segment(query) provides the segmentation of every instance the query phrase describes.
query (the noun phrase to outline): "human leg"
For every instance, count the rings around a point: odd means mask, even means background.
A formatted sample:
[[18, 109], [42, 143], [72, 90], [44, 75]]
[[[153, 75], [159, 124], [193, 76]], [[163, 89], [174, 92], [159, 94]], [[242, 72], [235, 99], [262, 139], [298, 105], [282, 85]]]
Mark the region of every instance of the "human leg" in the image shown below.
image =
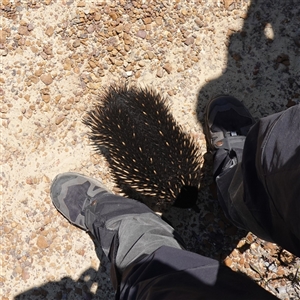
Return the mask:
[[65, 173], [57, 176], [54, 180], [51, 187], [51, 197], [56, 208], [73, 224], [89, 232], [99, 241], [104, 252], [112, 262], [113, 269], [111, 273], [112, 281], [115, 288], [117, 288], [123, 271], [126, 267], [139, 259], [153, 252], [161, 246], [168, 246], [180, 249], [183, 248], [181, 239], [171, 226], [170, 226], [145, 205], [137, 201], [116, 195], [111, 192], [101, 183], [95, 180], [76, 173]]
[[296, 255], [300, 257], [300, 187], [299, 183], [300, 173], [300, 104], [281, 112], [261, 119], [252, 127], [247, 136], [244, 150], [242, 167], [243, 171], [244, 185], [244, 201], [248, 209], [269, 235], [272, 240]]
[[105, 253], [110, 258], [113, 267], [111, 271], [113, 285], [117, 292], [116, 299], [149, 299], [197, 299], [201, 298], [216, 299], [224, 298], [231, 299], [275, 299], [272, 295], [265, 291], [248, 278], [232, 271], [215, 260], [183, 250], [180, 239], [171, 227], [144, 205], [136, 201], [117, 196], [108, 191], [100, 182], [75, 173], [67, 173], [56, 176], [51, 187], [51, 197], [55, 206], [71, 223], [91, 232], [99, 242]]
[[[241, 197], [242, 189], [241, 163], [246, 136], [254, 121], [251, 115], [241, 102], [232, 96], [221, 95], [211, 100], [208, 104], [206, 109], [205, 124], [205, 131], [209, 150], [213, 153], [214, 159], [213, 176], [217, 187], [218, 199], [226, 216], [235, 225], [246, 230], [250, 230], [246, 224], [243, 215], [239, 213], [234, 200]], [[236, 194], [233, 200], [231, 196], [231, 189]]]
[[[259, 120], [256, 124], [251, 126], [249, 116], [246, 109], [244, 110], [228, 96], [221, 96], [213, 100], [208, 106], [206, 116], [208, 142], [215, 153], [214, 166], [214, 177], [216, 181], [219, 201], [227, 217], [237, 226], [252, 232], [261, 238], [272, 242], [276, 242], [298, 256], [300, 252], [299, 220], [300, 208], [300, 185], [296, 183], [300, 177], [300, 140], [299, 136], [300, 130], [300, 110], [299, 105], [277, 114]], [[238, 129], [243, 128], [244, 132]]]

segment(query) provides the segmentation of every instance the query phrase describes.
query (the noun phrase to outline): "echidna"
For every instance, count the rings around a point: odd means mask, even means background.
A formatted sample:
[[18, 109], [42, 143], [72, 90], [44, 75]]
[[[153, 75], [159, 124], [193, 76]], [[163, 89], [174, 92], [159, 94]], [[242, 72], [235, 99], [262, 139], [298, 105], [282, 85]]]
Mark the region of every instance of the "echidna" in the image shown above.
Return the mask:
[[92, 130], [89, 136], [97, 150], [103, 153], [103, 146], [108, 149], [107, 159], [118, 186], [128, 197], [142, 201], [154, 210], [164, 211], [172, 205], [185, 208], [193, 207], [196, 203], [201, 176], [200, 159], [200, 154], [192, 138], [187, 135], [177, 123], [170, 112], [166, 104], [166, 100], [153, 90], [124, 86], [109, 86], [103, 93], [95, 107], [89, 112], [82, 122]]

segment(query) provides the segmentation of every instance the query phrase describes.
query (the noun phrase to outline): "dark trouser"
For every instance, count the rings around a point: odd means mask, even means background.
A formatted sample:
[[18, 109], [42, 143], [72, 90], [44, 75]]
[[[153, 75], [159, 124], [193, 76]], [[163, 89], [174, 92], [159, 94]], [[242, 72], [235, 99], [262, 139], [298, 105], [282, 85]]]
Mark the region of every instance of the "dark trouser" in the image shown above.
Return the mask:
[[228, 218], [236, 225], [247, 230], [268, 241], [275, 242], [296, 255], [300, 257], [300, 224], [299, 220], [300, 214], [300, 106], [298, 105], [285, 111], [259, 120], [250, 130], [245, 141], [240, 138], [231, 138], [231, 146], [216, 153], [214, 169], [218, 174], [216, 180], [218, 191], [218, 198]]
[[99, 241], [103, 250], [112, 262], [111, 279], [116, 292], [116, 299], [146, 300], [169, 299], [175, 300], [183, 299], [276, 299], [248, 278], [241, 275], [222, 265], [218, 261], [183, 250], [181, 239], [173, 229], [145, 205], [136, 201], [111, 194], [105, 194], [86, 209], [86, 225], [91, 232]]
[[85, 221], [86, 225], [90, 231], [99, 241], [104, 252], [109, 258], [112, 263], [111, 277], [114, 288], [117, 289], [124, 271], [128, 266], [140, 259], [152, 253], [162, 246], [168, 246], [179, 249], [183, 248], [181, 239], [171, 226], [165, 222], [149, 208], [138, 201], [111, 194], [104, 194], [103, 199], [100, 198], [95, 204], [87, 207], [85, 215]]

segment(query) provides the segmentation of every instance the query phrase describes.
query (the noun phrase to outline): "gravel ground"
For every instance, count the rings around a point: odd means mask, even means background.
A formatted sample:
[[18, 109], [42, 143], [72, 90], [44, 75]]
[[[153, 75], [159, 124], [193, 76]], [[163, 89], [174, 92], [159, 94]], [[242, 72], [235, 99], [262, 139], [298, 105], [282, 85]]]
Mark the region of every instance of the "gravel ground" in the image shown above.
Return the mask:
[[[104, 158], [94, 153], [87, 138], [87, 129], [81, 121], [87, 110], [91, 108], [101, 88], [113, 83], [127, 82], [135, 85], [152, 87], [167, 97], [174, 116], [187, 132], [196, 137], [201, 150], [205, 155], [206, 147], [201, 125], [204, 107], [210, 97], [218, 93], [230, 93], [243, 101], [256, 119], [283, 110], [300, 102], [300, 3], [296, 0], [237, 1], [233, 0], [147, 1], [142, 0], [94, 1], [62, 0], [24, 1], [2, 0], [1, 10], [0, 52], [2, 66], [0, 75], [1, 89], [1, 193], [1, 252], [2, 264], [0, 282], [2, 299], [113, 299], [113, 293], [108, 274], [109, 263], [87, 234], [69, 224], [53, 207], [49, 195], [50, 181], [59, 173], [69, 171], [81, 172], [101, 180], [114, 190], [114, 182]], [[274, 244], [263, 241], [251, 234], [237, 229], [226, 220], [211, 190], [211, 157], [206, 154], [203, 166], [205, 172], [198, 204], [200, 212], [172, 208], [166, 215], [186, 241], [189, 250], [221, 260], [232, 269], [246, 274], [280, 299], [300, 299], [300, 259]]]

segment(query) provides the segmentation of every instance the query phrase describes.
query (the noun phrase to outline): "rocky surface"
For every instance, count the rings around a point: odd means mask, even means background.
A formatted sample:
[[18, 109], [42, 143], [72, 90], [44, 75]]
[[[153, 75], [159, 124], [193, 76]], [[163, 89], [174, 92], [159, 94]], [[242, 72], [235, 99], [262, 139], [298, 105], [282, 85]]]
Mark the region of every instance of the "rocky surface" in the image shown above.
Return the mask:
[[[87, 129], [81, 122], [83, 116], [96, 100], [100, 90], [110, 84], [124, 82], [136, 85], [153, 87], [167, 97], [174, 116], [183, 127], [196, 138], [204, 155], [206, 147], [201, 125], [205, 105], [210, 96], [220, 93], [230, 93], [243, 101], [256, 119], [300, 103], [300, 10], [298, 1], [268, 0], [261, 1], [233, 0], [129, 1], [30, 0], [24, 1], [2, 0], [0, 39], [1, 71], [0, 75], [1, 125], [1, 255], [2, 263], [0, 282], [2, 299], [113, 299], [113, 291], [108, 277], [109, 264], [87, 234], [69, 224], [55, 209], [50, 200], [49, 191], [51, 180], [59, 173], [69, 171], [80, 172], [100, 179], [113, 190], [114, 182], [104, 158], [94, 153], [87, 138]], [[168, 217], [184, 238], [189, 250], [221, 260], [233, 270], [243, 272], [280, 299], [299, 299], [300, 260], [276, 245], [261, 240], [251, 234], [238, 230], [227, 221], [210, 191], [211, 179], [210, 173], [211, 159], [207, 154], [204, 166], [205, 173], [198, 203], [200, 213], [172, 208]]]

